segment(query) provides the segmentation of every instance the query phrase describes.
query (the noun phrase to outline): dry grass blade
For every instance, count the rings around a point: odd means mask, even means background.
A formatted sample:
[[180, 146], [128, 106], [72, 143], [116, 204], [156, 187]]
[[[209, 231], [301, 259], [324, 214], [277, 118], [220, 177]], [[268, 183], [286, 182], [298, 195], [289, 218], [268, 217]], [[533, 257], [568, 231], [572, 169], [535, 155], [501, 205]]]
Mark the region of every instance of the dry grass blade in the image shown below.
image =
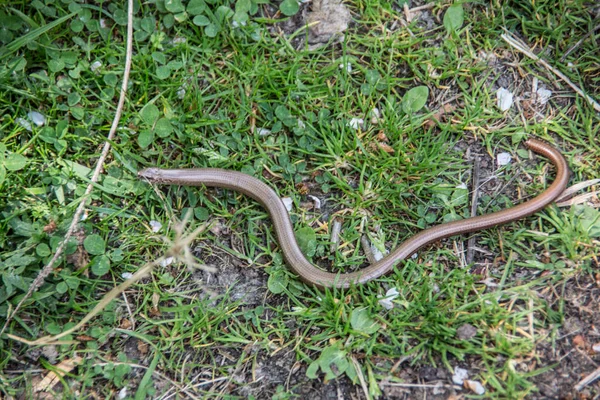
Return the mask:
[[533, 52], [528, 46], [507, 32], [500, 36], [510, 45], [527, 56], [536, 61], [561, 79], [570, 86], [573, 90], [586, 99], [586, 100], [596, 111], [600, 112], [600, 104], [595, 101], [592, 97], [588, 95], [576, 85], [565, 75], [560, 71], [535, 54]]
[[578, 183], [567, 188], [556, 200], [557, 203], [564, 202], [577, 192], [584, 189], [597, 184], [600, 183], [600, 179], [591, 179], [593, 180], [588, 180]]

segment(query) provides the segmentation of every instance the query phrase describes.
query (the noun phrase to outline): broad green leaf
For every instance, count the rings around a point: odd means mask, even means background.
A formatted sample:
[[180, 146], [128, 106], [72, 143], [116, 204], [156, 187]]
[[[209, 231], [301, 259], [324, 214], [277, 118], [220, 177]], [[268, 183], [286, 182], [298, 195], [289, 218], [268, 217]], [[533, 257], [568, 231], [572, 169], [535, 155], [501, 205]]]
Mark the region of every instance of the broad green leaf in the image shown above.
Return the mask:
[[5, 158], [4, 163], [4, 167], [9, 171], [17, 171], [22, 169], [26, 166], [28, 161], [27, 158], [20, 154], [16, 153], [11, 153]]
[[219, 32], [220, 28], [219, 30], [218, 26], [213, 23], [210, 23], [205, 27], [204, 31], [207, 36], [213, 38], [211, 37], [216, 37]]
[[[319, 358], [319, 364], [323, 372], [325, 372], [325, 379], [327, 380], [332, 379], [344, 373], [347, 369], [349, 365], [349, 361], [346, 357], [346, 352], [337, 346], [333, 345], [324, 349], [321, 354]], [[335, 369], [332, 368], [332, 365], [335, 366]]]
[[100, 235], [96, 234], [91, 234], [84, 239], [83, 244], [84, 247], [87, 252], [93, 255], [99, 255], [104, 254], [105, 250], [105, 241]]
[[153, 126], [158, 119], [160, 115], [160, 112], [157, 106], [152, 103], [149, 103], [144, 106], [140, 112], [140, 115], [143, 121], [147, 124], [151, 126]]
[[185, 9], [183, 5], [181, 0], [165, 0], [164, 4], [166, 9], [170, 12], [174, 14], [183, 12]]
[[292, 16], [296, 14], [299, 10], [299, 5], [297, 0], [284, 0], [280, 5], [280, 9], [283, 14], [287, 16]]
[[313, 257], [316, 251], [317, 243], [316, 239], [316, 235], [313, 229], [309, 227], [304, 227], [299, 229], [296, 233], [296, 238], [299, 246], [305, 256], [309, 257]]
[[251, 8], [251, 0], [237, 0], [235, 5], [235, 9], [236, 13], [249, 13]]
[[187, 8], [187, 12], [192, 15], [196, 15], [196, 16], [202, 13], [206, 8], [206, 3], [202, 0], [192, 0], [188, 3]]
[[283, 292], [287, 286], [288, 282], [288, 276], [284, 273], [280, 271], [276, 271], [269, 276], [267, 284], [268, 288], [271, 292], [275, 294], [279, 294]]
[[156, 70], [156, 74], [158, 78], [158, 79], [163, 80], [168, 78], [171, 74], [171, 68], [167, 66], [158, 66]]
[[51, 253], [50, 247], [45, 243], [41, 243], [36, 246], [36, 254], [41, 257], [46, 257], [50, 255]]
[[60, 282], [60, 283], [56, 285], [56, 292], [59, 294], [63, 294], [67, 292], [68, 290], [68, 285], [65, 283], [67, 282]]
[[369, 310], [365, 307], [360, 307], [362, 308], [357, 308], [352, 311], [350, 319], [350, 322], [353, 329], [358, 332], [369, 335], [375, 332], [379, 329], [379, 325], [370, 315]]
[[154, 131], [148, 129], [146, 130], [141, 131], [138, 137], [138, 143], [141, 148], [145, 148], [152, 144], [154, 140]]
[[109, 258], [105, 255], [101, 255], [93, 258], [91, 263], [91, 267], [92, 273], [93, 273], [97, 276], [101, 276], [106, 274], [109, 271], [110, 267], [110, 262]]
[[318, 377], [317, 372], [318, 374], [319, 365], [319, 361], [317, 360], [309, 364], [309, 365], [306, 371], [306, 376], [310, 379], [315, 379]]
[[461, 4], [456, 4], [449, 7], [446, 12], [443, 18], [443, 24], [447, 31], [450, 32], [456, 31], [461, 28], [464, 22], [464, 13], [463, 8]]
[[198, 15], [194, 17], [193, 22], [195, 25], [200, 26], [206, 26], [210, 24], [210, 21], [206, 16], [202, 15]]
[[204, 207], [195, 207], [194, 210], [194, 217], [202, 221], [208, 220], [210, 214], [208, 209]]
[[403, 97], [402, 101], [402, 105], [403, 111], [407, 114], [412, 114], [418, 111], [426, 104], [429, 94], [429, 90], [427, 86], [419, 86], [409, 90]]
[[80, 101], [81, 100], [81, 96], [76, 92], [72, 92], [67, 98], [67, 104], [72, 107], [73, 106], [77, 105]]
[[166, 138], [166, 137], [170, 136], [173, 131], [173, 127], [168, 119], [164, 118], [160, 118], [157, 122], [155, 126], [155, 130], [157, 135], [162, 138]]

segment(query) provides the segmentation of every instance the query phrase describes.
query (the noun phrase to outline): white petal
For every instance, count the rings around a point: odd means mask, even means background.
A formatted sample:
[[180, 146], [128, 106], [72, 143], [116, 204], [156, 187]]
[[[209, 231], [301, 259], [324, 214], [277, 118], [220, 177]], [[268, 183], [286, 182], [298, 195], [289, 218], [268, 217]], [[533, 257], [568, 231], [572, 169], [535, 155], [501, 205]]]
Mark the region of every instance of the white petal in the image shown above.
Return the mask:
[[168, 257], [166, 258], [160, 262], [160, 266], [163, 267], [165, 267], [173, 263], [174, 259], [174, 257]]
[[538, 103], [543, 105], [547, 103], [553, 92], [549, 90], [544, 88], [538, 88], [537, 93], [537, 101]]
[[90, 69], [93, 73], [94, 72], [99, 69], [102, 65], [103, 64], [99, 61], [95, 61], [90, 65]]
[[498, 166], [502, 166], [507, 165], [511, 162], [512, 158], [510, 154], [505, 152], [501, 153], [500, 152], [497, 156], [497, 162]]
[[513, 103], [513, 95], [509, 90], [502, 88], [498, 89], [498, 90], [496, 94], [497, 98], [497, 105], [500, 110], [503, 111], [510, 109]]
[[306, 196], [311, 199], [313, 201], [315, 209], [320, 209], [321, 207], [321, 203], [320, 199], [315, 196], [310, 195]]
[[454, 368], [454, 375], [452, 376], [452, 380], [455, 384], [460, 385], [462, 385], [465, 380], [468, 376], [468, 371], [465, 369], [459, 367], [455, 367], [457, 368]]
[[27, 113], [28, 117], [31, 121], [32, 122], [39, 127], [43, 126], [46, 122], [46, 120], [45, 116], [40, 113], [36, 111], [31, 111]]
[[128, 272], [123, 272], [125, 273], [121, 273], [123, 274], [121, 275], [123, 279], [130, 279], [133, 275], [132, 273]]
[[285, 197], [281, 199], [284, 204], [284, 205], [288, 211], [290, 211], [292, 210], [293, 202], [291, 198], [289, 197]]
[[256, 131], [259, 136], [267, 136], [271, 134], [271, 130], [264, 128], [257, 128], [257, 130]]
[[152, 221], [149, 222], [149, 224], [151, 227], [153, 232], [159, 232], [162, 227], [162, 225], [160, 222], [152, 220]]
[[353, 118], [348, 122], [348, 126], [352, 128], [353, 129], [357, 129], [363, 125], [364, 124], [364, 120], [360, 118]]
[[391, 310], [394, 306], [393, 300], [397, 297], [398, 297], [399, 293], [397, 289], [393, 287], [386, 292], [385, 296], [378, 296], [379, 300], [378, 301], [381, 306], [388, 310]]
[[32, 127], [30, 122], [20, 117], [16, 119], [16, 122], [28, 131], [32, 132]]

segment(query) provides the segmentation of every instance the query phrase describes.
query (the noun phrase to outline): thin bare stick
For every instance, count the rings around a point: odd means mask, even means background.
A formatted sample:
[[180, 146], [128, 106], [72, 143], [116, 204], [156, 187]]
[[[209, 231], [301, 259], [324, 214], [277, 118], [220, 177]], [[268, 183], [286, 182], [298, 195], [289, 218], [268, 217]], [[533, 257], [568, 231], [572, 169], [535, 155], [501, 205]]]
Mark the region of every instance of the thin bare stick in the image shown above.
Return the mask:
[[507, 32], [500, 36], [510, 45], [516, 49], [537, 62], [557, 76], [570, 86], [573, 90], [584, 98], [598, 112], [600, 112], [600, 104], [595, 101], [592, 97], [588, 95], [576, 85], [565, 75], [560, 71], [538, 56], [524, 43], [510, 34], [511, 33]]
[[[475, 156], [474, 164], [473, 168], [472, 185], [473, 188], [471, 202], [471, 217], [476, 217], [479, 194], [480, 168], [480, 160], [478, 156]], [[467, 243], [467, 248], [466, 263], [470, 265], [473, 261], [476, 242], [476, 236], [472, 235], [469, 239]]]
[[585, 387], [595, 380], [599, 377], [600, 377], [600, 368], [597, 368], [597, 369], [585, 377], [574, 386], [575, 391], [580, 391]]
[[[600, 24], [597, 24], [595, 27], [586, 34], [579, 40], [570, 48], [566, 51], [560, 59], [560, 62], [564, 62], [566, 59], [566, 57], [576, 49], [586, 40], [597, 30], [600, 28]], [[599, 17], [597, 17], [596, 20], [599, 20]]]
[[124, 70], [123, 79], [119, 101], [112, 124], [101, 154], [98, 160], [92, 177], [81, 200], [63, 240], [58, 247], [53, 257], [44, 267], [32, 283], [24, 297], [20, 301], [15, 308], [13, 312], [8, 315], [0, 333], [0, 337], [4, 332], [13, 318], [18, 312], [22, 306], [38, 288], [42, 286], [47, 276], [52, 272], [54, 265], [62, 254], [66, 245], [76, 228], [95, 184], [98, 180], [105, 161], [111, 148], [111, 143], [113, 140], [121, 117], [124, 105], [128, 84], [131, 67], [132, 53], [133, 19], [133, 0], [128, 0], [128, 18], [125, 69]]

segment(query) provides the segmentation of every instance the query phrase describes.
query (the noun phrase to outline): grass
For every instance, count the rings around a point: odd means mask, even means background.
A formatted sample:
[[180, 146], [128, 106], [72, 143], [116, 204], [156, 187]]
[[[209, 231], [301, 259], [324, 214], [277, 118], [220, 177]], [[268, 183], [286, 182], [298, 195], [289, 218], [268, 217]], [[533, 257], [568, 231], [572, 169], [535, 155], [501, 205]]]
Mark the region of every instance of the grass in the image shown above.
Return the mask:
[[[600, 62], [594, 40], [585, 41], [562, 61], [561, 56], [595, 25], [589, 3], [581, 1], [464, 3], [464, 25], [454, 33], [444, 30], [443, 17], [451, 2], [436, 2], [429, 13], [403, 28], [399, 21], [403, 14], [395, 3], [368, 1], [349, 2], [356, 24], [347, 31], [343, 43], [311, 51], [300, 49], [273, 24], [276, 7], [266, 5], [241, 29], [225, 24], [215, 37], [166, 8], [147, 3], [137, 6], [132, 83], [117, 140], [78, 231], [57, 268], [11, 323], [6, 332], [29, 339], [62, 332], [82, 319], [107, 291], [166, 250], [163, 237], [173, 237], [173, 221], [191, 212], [190, 226], [209, 221], [214, 225], [196, 239], [201, 262], [218, 264], [217, 280], [230, 273], [232, 286], [210, 291], [206, 273], [175, 263], [160, 268], [113, 303], [72, 338], [79, 343], [34, 350], [5, 336], [0, 338], [0, 391], [4, 396], [31, 395], [42, 377], [62, 361], [83, 357], [82, 362], [48, 391], [67, 398], [116, 395], [125, 388], [131, 398], [157, 397], [173, 392], [205, 398], [294, 398], [316, 389], [323, 396], [335, 378], [342, 389], [376, 397], [390, 389], [386, 382], [407, 383], [397, 371], [403, 356], [413, 368], [436, 367], [450, 376], [455, 367], [464, 366], [491, 398], [524, 398], [539, 390], [536, 377], [554, 366], [539, 350], [540, 344], [554, 341], [565, 317], [564, 302], [539, 295], [550, 287], [558, 291], [576, 277], [594, 273], [598, 233], [594, 208], [550, 208], [520, 222], [478, 233], [477, 245], [487, 250], [469, 267], [462, 260], [465, 238], [452, 238], [422, 250], [387, 276], [355, 289], [320, 291], [300, 283], [283, 263], [267, 214], [252, 200], [228, 191], [172, 187], [153, 190], [135, 177], [144, 166], [228, 168], [260, 177], [295, 204], [291, 215], [297, 230], [306, 233], [315, 263], [348, 272], [366, 264], [359, 242], [363, 233], [388, 251], [422, 228], [469, 215], [472, 163], [463, 149], [481, 152], [489, 165], [483, 170], [497, 178], [482, 188], [479, 213], [503, 209], [543, 191], [552, 178], [544, 159], [530, 159], [518, 144], [529, 133], [558, 144], [569, 160], [575, 183], [596, 177], [599, 168], [598, 118], [591, 107], [531, 61], [515, 55], [500, 38], [503, 27], [516, 33], [591, 95], [597, 97]], [[0, 313], [3, 317], [19, 301], [64, 234], [111, 123], [125, 56], [123, 10], [114, 3], [100, 7], [64, 1], [33, 4], [13, 2], [0, 13], [5, 50], [0, 52], [0, 274]], [[539, 117], [525, 118], [520, 109], [502, 113], [495, 106], [495, 90], [502, 85], [523, 96], [530, 92], [532, 76], [556, 93]], [[409, 89], [423, 85], [430, 87], [426, 107], [406, 114], [402, 99]], [[333, 216], [343, 219], [340, 251], [329, 254], [330, 226]], [[46, 117], [44, 125], [27, 130], [19, 120], [36, 110]], [[399, 291], [392, 310], [385, 310], [378, 300], [392, 287]], [[440, 123], [428, 124], [433, 113], [446, 103], [456, 106]], [[321, 211], [307, 208], [303, 189], [325, 201]], [[492, 158], [504, 150], [513, 156], [512, 164], [497, 170]], [[459, 339], [456, 331], [467, 323], [477, 329], [473, 338]], [[353, 117], [367, 121], [359, 131], [348, 125]], [[208, 2], [213, 13], [219, 5], [235, 7], [234, 3]], [[149, 221], [159, 221], [163, 229], [153, 233]], [[374, 107], [382, 113], [377, 123], [371, 122]], [[234, 269], [236, 261], [250, 267]]]

